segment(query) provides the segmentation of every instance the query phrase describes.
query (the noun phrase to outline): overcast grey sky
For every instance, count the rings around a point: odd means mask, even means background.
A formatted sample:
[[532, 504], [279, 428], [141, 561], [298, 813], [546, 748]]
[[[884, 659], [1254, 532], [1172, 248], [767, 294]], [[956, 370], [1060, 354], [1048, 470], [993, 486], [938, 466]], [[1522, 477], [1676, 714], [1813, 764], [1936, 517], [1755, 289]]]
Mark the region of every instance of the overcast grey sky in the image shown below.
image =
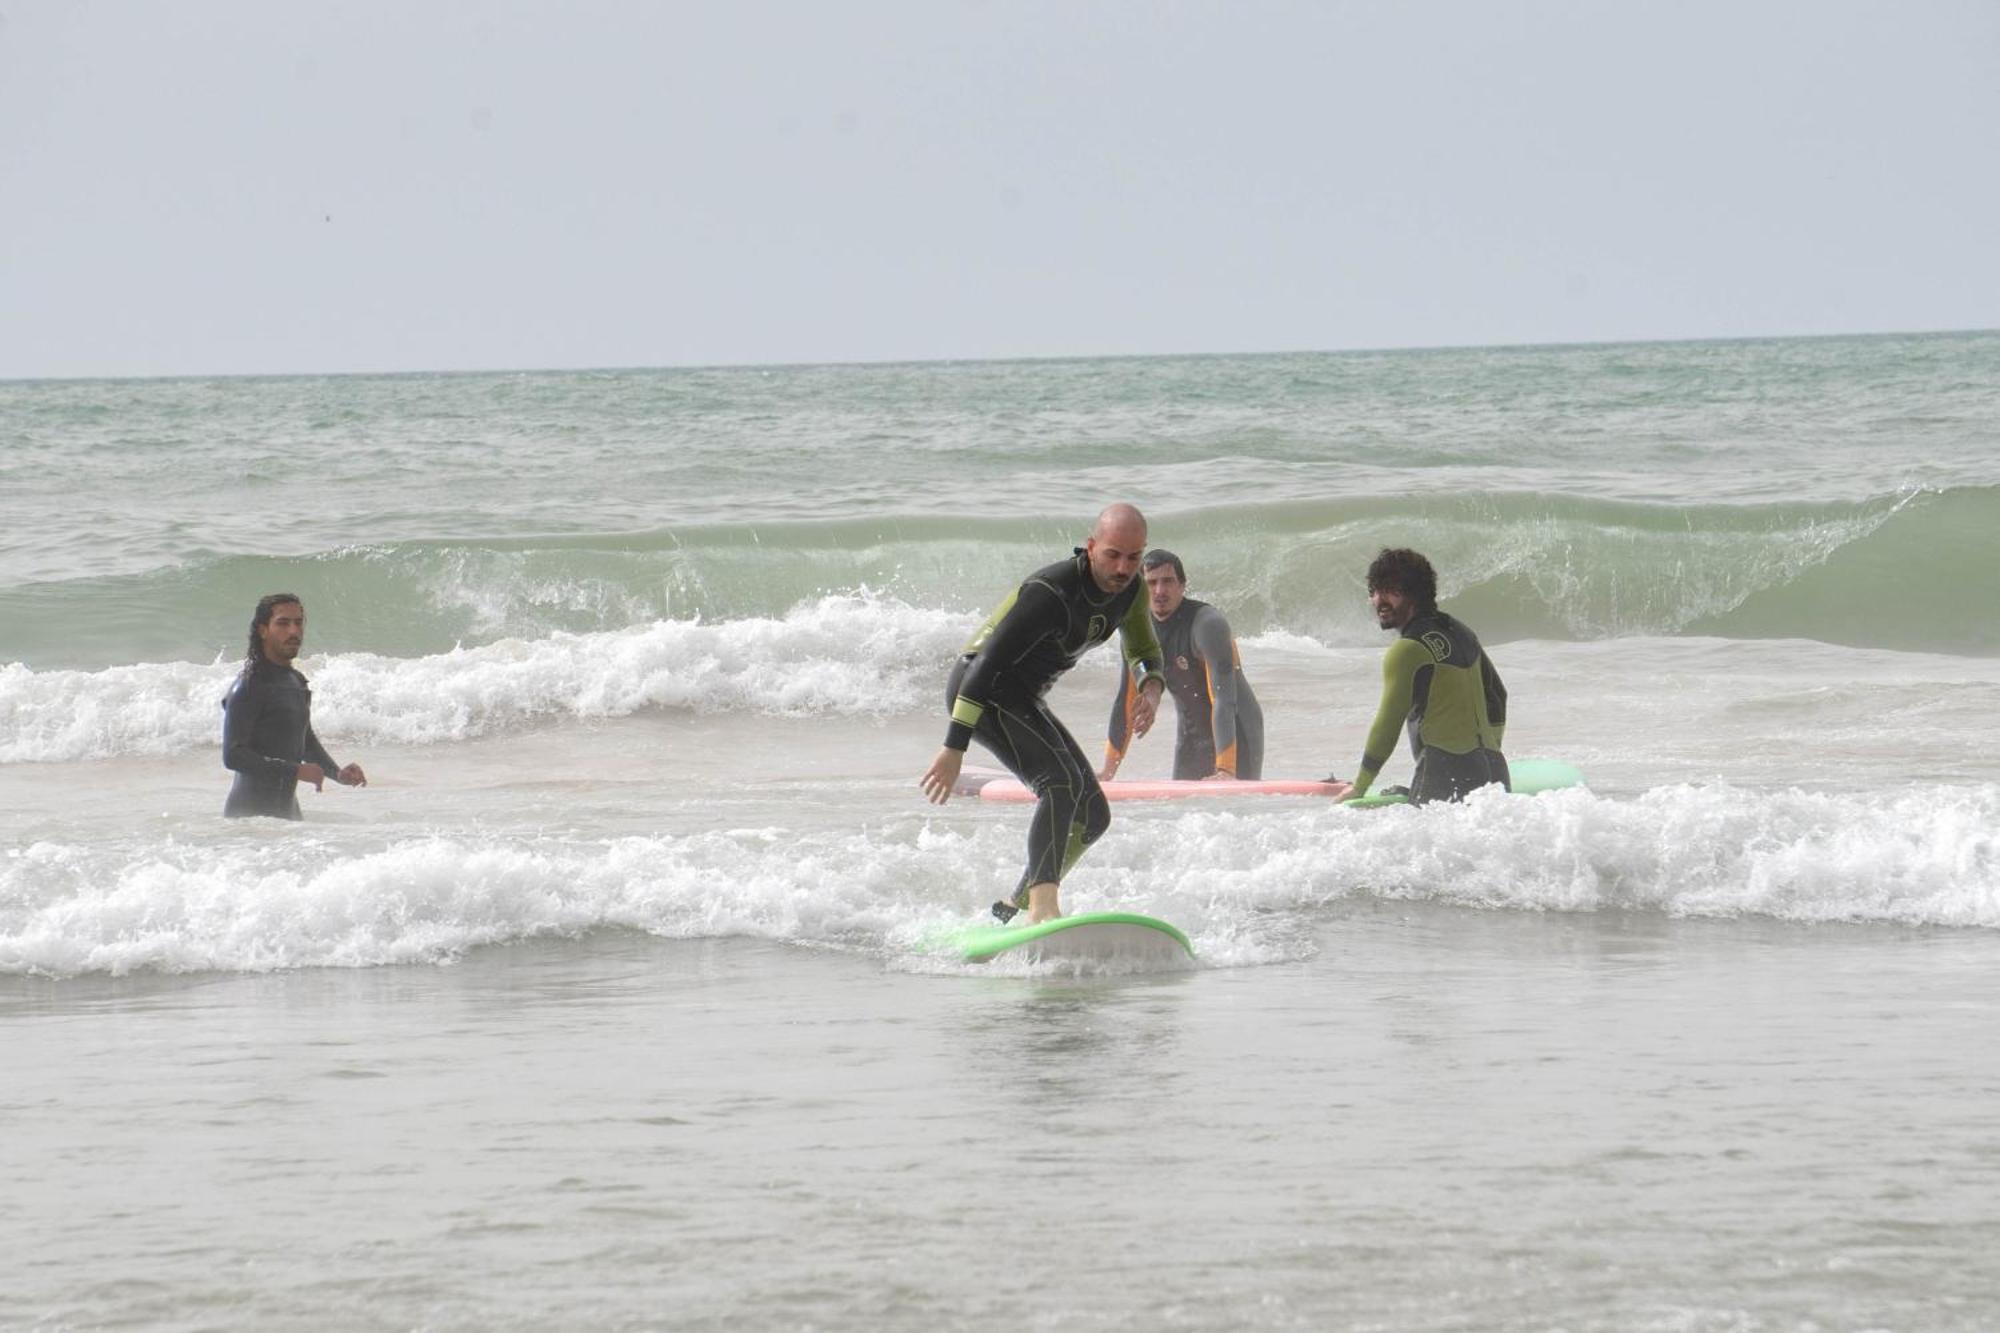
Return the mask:
[[418, 3], [0, 0], [0, 377], [658, 365], [1314, 349], [1984, 328], [2000, 323], [2000, 0], [1618, 3], [1164, 3]]

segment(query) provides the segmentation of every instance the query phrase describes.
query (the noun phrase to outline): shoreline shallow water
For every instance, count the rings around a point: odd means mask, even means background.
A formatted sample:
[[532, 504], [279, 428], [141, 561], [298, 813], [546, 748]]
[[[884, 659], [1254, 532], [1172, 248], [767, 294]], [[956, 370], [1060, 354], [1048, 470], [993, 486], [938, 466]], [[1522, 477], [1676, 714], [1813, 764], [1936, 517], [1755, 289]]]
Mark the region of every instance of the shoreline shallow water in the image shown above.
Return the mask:
[[1361, 901], [1316, 916], [1308, 958], [1270, 967], [1116, 979], [900, 974], [878, 953], [612, 932], [475, 950], [454, 966], [52, 981], [0, 977], [10, 1051], [0, 1323], [22, 1326], [533, 1328], [928, 1327], [1549, 1329], [1984, 1328], [2000, 1266], [2000, 1158], [1991, 1139], [2000, 937], [1987, 932], [1674, 919], [1650, 913], [1527, 914]]

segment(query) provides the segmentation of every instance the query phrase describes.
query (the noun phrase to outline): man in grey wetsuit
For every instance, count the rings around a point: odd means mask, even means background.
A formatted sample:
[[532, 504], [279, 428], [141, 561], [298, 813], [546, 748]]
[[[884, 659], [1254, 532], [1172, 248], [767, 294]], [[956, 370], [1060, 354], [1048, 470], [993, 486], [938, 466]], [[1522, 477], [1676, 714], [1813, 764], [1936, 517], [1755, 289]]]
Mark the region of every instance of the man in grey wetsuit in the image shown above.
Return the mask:
[[[1143, 564], [1152, 620], [1165, 660], [1166, 689], [1176, 702], [1178, 717], [1173, 776], [1177, 781], [1213, 778], [1255, 780], [1262, 776], [1264, 737], [1262, 710], [1241, 668], [1240, 657], [1227, 621], [1214, 606], [1187, 596], [1184, 563], [1170, 551], [1156, 548], [1146, 555]], [[1129, 718], [1134, 699], [1130, 672], [1121, 675], [1119, 691], [1113, 703], [1101, 780], [1113, 779], [1135, 736]]]
[[346, 786], [366, 786], [367, 780], [359, 764], [337, 765], [317, 738], [310, 721], [311, 692], [305, 677], [292, 665], [302, 646], [306, 615], [297, 596], [279, 592], [260, 599], [251, 622], [245, 663], [223, 702], [223, 764], [236, 774], [224, 808], [225, 817], [267, 816], [297, 820], [302, 817], [295, 790], [302, 780], [322, 791], [326, 778]]
[[975, 736], [1038, 797], [1028, 836], [1027, 866], [1010, 899], [993, 904], [994, 914], [1004, 922], [1024, 907], [1034, 923], [1061, 915], [1058, 893], [1062, 877], [1110, 824], [1109, 805], [1085, 754], [1045, 701], [1050, 686], [1091, 648], [1119, 633], [1129, 673], [1140, 677], [1132, 724], [1140, 734], [1151, 726], [1161, 691], [1160, 656], [1138, 577], [1147, 534], [1144, 517], [1130, 504], [1115, 504], [1100, 513], [1087, 544], [1070, 557], [1035, 572], [1008, 595], [971, 640], [950, 674], [945, 693], [950, 719], [943, 746], [919, 783], [932, 803], [947, 802], [961, 771], [966, 748]]

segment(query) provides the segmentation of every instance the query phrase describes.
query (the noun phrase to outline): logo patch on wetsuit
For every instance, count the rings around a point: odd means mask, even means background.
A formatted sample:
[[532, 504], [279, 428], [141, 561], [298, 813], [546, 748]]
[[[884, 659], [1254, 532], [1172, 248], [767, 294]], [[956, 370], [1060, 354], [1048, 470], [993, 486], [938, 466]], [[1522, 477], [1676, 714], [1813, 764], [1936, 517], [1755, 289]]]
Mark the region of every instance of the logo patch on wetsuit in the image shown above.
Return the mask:
[[1439, 663], [1445, 662], [1450, 658], [1452, 651], [1452, 644], [1448, 636], [1436, 630], [1424, 633], [1421, 637], [1421, 641]]
[[1108, 637], [1109, 633], [1109, 624], [1105, 617], [1098, 615], [1093, 615], [1088, 623], [1086, 637], [1088, 642], [1098, 642]]
[[1185, 671], [1190, 670], [1190, 662], [1188, 657], [1184, 655], [1178, 655], [1175, 660], [1176, 665], [1180, 670]]

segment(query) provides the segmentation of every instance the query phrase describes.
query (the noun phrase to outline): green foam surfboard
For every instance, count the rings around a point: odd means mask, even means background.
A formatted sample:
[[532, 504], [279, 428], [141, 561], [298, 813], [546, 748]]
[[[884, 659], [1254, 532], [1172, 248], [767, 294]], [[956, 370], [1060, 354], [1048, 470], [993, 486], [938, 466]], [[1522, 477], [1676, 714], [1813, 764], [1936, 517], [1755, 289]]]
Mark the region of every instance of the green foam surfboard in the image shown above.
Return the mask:
[[[1521, 759], [1509, 761], [1509, 773], [1512, 792], [1520, 796], [1584, 785], [1581, 772], [1573, 765], [1563, 761], [1547, 759]], [[1408, 803], [1406, 795], [1370, 791], [1369, 795], [1342, 803], [1355, 808], [1374, 808]]]
[[1193, 949], [1184, 933], [1169, 923], [1149, 916], [1124, 912], [1098, 912], [1067, 916], [1033, 925], [982, 925], [961, 929], [946, 937], [943, 951], [954, 952], [968, 962], [985, 962], [1005, 954], [1035, 961], [1058, 959], [1090, 961], [1132, 961], [1182, 964], [1193, 958]]

